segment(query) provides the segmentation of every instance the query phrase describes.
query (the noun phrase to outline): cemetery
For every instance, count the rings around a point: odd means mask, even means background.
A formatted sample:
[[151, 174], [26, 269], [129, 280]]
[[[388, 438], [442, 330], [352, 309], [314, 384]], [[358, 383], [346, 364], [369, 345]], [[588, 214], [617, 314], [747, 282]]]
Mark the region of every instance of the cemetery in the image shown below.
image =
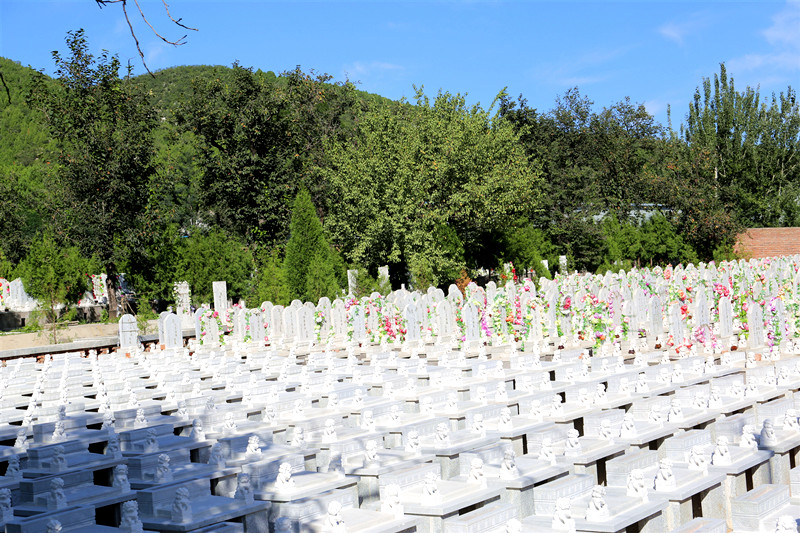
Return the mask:
[[6, 531], [386, 532], [463, 533], [534, 531], [584, 532], [671, 531], [763, 533], [797, 531], [800, 499], [800, 255], [778, 258], [623, 271], [618, 273], [557, 275], [555, 280], [509, 279], [502, 285], [455, 287], [352, 296], [280, 306], [267, 301], [254, 308], [229, 301], [224, 280], [213, 284], [214, 302], [191, 313], [187, 284], [176, 284], [177, 313], [165, 312], [158, 319], [158, 340], [145, 350], [134, 316], [119, 318], [119, 347], [109, 354], [92, 350], [4, 360], [0, 373], [0, 398], [3, 418], [0, 430], [0, 518]]

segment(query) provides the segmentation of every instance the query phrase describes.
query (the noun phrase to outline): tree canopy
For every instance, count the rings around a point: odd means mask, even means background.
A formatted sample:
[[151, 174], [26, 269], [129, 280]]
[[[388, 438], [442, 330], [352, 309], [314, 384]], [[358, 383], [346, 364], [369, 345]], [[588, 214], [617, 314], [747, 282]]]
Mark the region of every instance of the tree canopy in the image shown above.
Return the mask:
[[83, 31], [68, 33], [66, 54], [54, 53], [56, 75], [52, 78], [0, 57], [6, 91], [0, 91], [0, 135], [10, 140], [0, 147], [0, 218], [2, 270], [9, 276], [40, 251], [40, 236], [51, 235], [56, 245], [96, 259], [111, 281], [123, 270], [144, 301], [171, 302], [174, 281], [189, 280], [196, 304], [210, 299], [210, 281], [226, 278], [231, 296], [255, 303], [268, 299], [278, 303], [336, 295], [347, 285], [346, 269], [357, 269], [361, 285], [373, 290], [378, 267], [389, 264], [392, 284], [445, 285], [509, 261], [547, 277], [554, 274], [562, 254], [570, 267], [590, 271], [640, 264], [661, 264], [710, 259], [727, 254], [742, 227], [800, 225], [800, 177], [797, 172], [800, 114], [793, 89], [763, 99], [756, 88], [736, 88], [724, 65], [687, 97], [688, 112], [677, 130], [662, 127], [643, 105], [626, 98], [600, 109], [577, 86], [556, 97], [552, 109], [533, 109], [522, 95], [513, 100], [503, 91], [490, 109], [467, 105], [466, 96], [441, 90], [429, 98], [420, 88], [411, 101], [394, 101], [360, 91], [354, 84], [298, 68], [277, 74], [235, 65], [175, 67], [150, 76], [130, 77], [111, 53], [91, 56]]

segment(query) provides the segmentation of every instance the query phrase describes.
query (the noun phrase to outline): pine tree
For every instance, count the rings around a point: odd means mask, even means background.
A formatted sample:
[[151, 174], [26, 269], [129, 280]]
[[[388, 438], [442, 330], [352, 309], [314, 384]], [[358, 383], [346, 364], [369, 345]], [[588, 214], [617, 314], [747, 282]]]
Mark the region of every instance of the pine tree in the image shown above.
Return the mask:
[[[284, 265], [285, 280], [290, 298], [297, 298], [315, 302], [319, 296], [328, 295], [328, 287], [332, 282], [335, 291], [335, 275], [328, 243], [324, 235], [322, 225], [317, 215], [309, 193], [306, 189], [301, 189], [295, 199], [290, 226], [290, 238], [287, 244]], [[328, 278], [310, 281], [309, 277], [319, 276]], [[316, 295], [323, 290], [324, 294]]]
[[265, 254], [261, 262], [259, 269], [256, 298], [257, 302], [269, 301], [276, 305], [288, 305], [290, 301], [287, 292], [283, 262], [280, 257], [279, 249], [275, 248], [269, 254]]
[[314, 256], [313, 260], [311, 261], [306, 280], [306, 299], [312, 302], [316, 302], [324, 296], [333, 299], [337, 296], [338, 286], [331, 258], [330, 251], [324, 248], [320, 248]]

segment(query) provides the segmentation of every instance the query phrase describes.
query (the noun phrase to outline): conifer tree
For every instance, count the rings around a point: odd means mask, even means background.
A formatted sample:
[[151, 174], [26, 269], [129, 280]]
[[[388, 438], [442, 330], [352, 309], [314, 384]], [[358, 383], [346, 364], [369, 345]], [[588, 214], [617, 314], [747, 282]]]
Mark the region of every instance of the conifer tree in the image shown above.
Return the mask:
[[[308, 301], [315, 301], [321, 296], [330, 296], [328, 286], [332, 284], [334, 294], [336, 290], [335, 276], [328, 243], [324, 235], [322, 225], [318, 217], [309, 193], [304, 187], [298, 193], [295, 199], [290, 226], [290, 238], [287, 244], [284, 264], [286, 285], [291, 298], [299, 298]], [[309, 277], [322, 276], [328, 279], [316, 279], [309, 282]]]

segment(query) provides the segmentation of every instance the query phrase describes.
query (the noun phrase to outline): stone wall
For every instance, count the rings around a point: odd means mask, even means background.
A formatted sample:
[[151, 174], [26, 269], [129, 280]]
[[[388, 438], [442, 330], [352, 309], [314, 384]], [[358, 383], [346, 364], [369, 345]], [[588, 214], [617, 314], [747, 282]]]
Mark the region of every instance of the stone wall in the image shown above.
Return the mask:
[[759, 258], [800, 254], [800, 226], [790, 228], [751, 228], [739, 235], [735, 248], [737, 252], [747, 258]]

